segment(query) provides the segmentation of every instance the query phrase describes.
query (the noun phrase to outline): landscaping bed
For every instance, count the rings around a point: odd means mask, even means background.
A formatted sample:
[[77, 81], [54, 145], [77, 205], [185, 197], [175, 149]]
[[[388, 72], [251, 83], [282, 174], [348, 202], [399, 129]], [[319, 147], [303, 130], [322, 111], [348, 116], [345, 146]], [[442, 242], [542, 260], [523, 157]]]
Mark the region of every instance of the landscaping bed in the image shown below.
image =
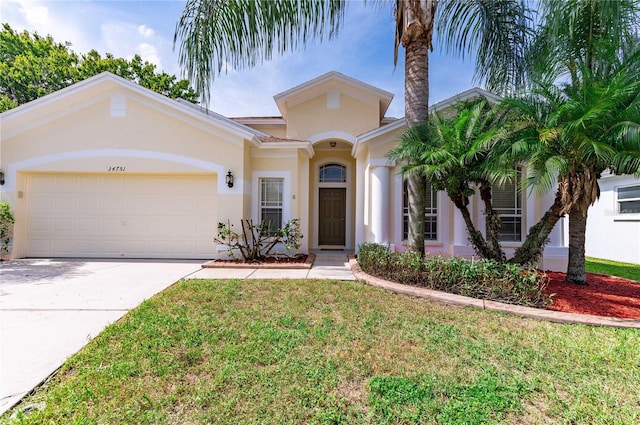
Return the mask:
[[467, 260], [459, 258], [428, 257], [424, 259], [414, 253], [392, 253], [385, 247], [373, 244], [364, 244], [361, 248], [358, 261], [364, 272], [377, 277], [407, 285], [432, 289], [452, 294], [462, 295], [478, 299], [496, 301], [511, 304], [547, 309], [554, 311], [624, 319], [640, 319], [640, 283], [630, 280], [587, 272], [587, 285], [575, 285], [565, 281], [565, 273], [536, 271], [484, 260]]
[[310, 269], [315, 261], [315, 256], [314, 252], [309, 254], [301, 254], [294, 257], [282, 256], [267, 256], [255, 261], [249, 261], [242, 259], [220, 259], [208, 261], [201, 266], [204, 268], [256, 268], [287, 269]]
[[566, 273], [554, 272], [544, 272], [550, 280], [544, 291], [548, 294], [553, 294], [552, 298], [553, 302], [549, 308], [555, 311], [586, 314], [608, 317], [636, 319], [640, 319], [640, 283], [621, 278], [590, 273], [586, 273], [588, 285], [576, 285], [564, 281]]

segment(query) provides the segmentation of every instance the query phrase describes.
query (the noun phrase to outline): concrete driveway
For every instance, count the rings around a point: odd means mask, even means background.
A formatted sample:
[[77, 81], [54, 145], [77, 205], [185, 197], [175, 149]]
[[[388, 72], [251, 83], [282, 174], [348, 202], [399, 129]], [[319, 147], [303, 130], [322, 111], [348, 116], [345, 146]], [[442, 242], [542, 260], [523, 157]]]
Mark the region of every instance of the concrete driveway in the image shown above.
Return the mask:
[[48, 260], [27, 259], [0, 263], [0, 414], [6, 411], [54, 371], [70, 356], [78, 351], [109, 324], [115, 322], [128, 311], [180, 279], [201, 270], [201, 261], [190, 261]]

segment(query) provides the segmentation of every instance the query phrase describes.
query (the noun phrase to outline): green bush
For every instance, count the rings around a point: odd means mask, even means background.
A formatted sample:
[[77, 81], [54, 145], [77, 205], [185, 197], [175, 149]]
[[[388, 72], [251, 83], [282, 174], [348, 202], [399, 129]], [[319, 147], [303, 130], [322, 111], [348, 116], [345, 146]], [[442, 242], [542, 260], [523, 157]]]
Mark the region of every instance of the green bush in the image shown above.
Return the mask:
[[389, 248], [376, 244], [366, 243], [359, 246], [358, 261], [363, 271], [372, 275], [405, 284], [424, 287], [477, 298], [535, 307], [548, 307], [551, 302], [550, 297], [543, 292], [548, 282], [547, 276], [543, 273], [512, 264], [504, 264], [491, 260], [469, 260], [463, 258], [423, 257], [418, 253], [409, 251], [401, 253], [392, 252]]
[[270, 223], [264, 220], [259, 224], [254, 224], [252, 219], [241, 219], [241, 231], [236, 233], [233, 229], [233, 225], [229, 221], [226, 223], [218, 222], [218, 233], [214, 239], [214, 243], [226, 245], [228, 254], [230, 258], [236, 258], [235, 251], [239, 251], [245, 261], [258, 261], [269, 255], [277, 244], [282, 244], [287, 251], [289, 257], [295, 257], [297, 251], [300, 247], [303, 236], [301, 232], [298, 219], [293, 219], [288, 222], [280, 229], [275, 229], [271, 227]]
[[7, 252], [9, 248], [9, 244], [11, 240], [13, 232], [13, 225], [15, 221], [14, 217], [11, 211], [9, 204], [5, 203], [0, 203], [0, 252]]

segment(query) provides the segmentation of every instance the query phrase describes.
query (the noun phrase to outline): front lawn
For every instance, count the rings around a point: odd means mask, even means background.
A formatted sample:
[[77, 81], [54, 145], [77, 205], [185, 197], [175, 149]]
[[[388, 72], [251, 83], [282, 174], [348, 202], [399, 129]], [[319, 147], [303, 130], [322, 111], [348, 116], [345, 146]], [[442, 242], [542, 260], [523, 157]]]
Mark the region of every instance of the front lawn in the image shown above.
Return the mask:
[[640, 282], [640, 265], [628, 263], [619, 262], [603, 259], [588, 257], [586, 259], [586, 271], [588, 272], [601, 274], [620, 277], [638, 281]]
[[[640, 389], [640, 330], [553, 324], [467, 308], [457, 308], [399, 295], [354, 282], [303, 280], [264, 281], [248, 280], [189, 280], [180, 282], [142, 305], [116, 324], [109, 327], [62, 367], [58, 375], [22, 405], [46, 403], [46, 408], [27, 417], [23, 423], [95, 424], [99, 423], [236, 424], [357, 424], [436, 423], [445, 424], [517, 423], [530, 424], [563, 423], [640, 423], [639, 399]], [[15, 423], [6, 414], [0, 423]]]

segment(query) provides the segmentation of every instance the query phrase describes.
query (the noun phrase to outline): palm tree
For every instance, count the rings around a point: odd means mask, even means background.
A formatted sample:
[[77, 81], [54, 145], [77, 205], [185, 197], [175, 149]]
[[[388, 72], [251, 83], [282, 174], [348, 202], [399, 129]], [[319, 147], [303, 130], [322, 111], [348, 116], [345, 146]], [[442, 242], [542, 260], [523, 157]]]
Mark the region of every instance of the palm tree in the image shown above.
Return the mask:
[[[274, 52], [281, 53], [295, 49], [314, 39], [331, 38], [337, 34], [342, 24], [347, 2], [343, 0], [189, 0], [177, 25], [174, 42], [180, 39], [180, 62], [206, 104], [211, 81], [227, 64], [236, 69], [253, 66], [259, 62], [271, 59]], [[396, 26], [395, 39], [395, 63], [398, 56], [398, 48], [401, 44], [405, 50], [405, 118], [408, 126], [428, 122], [429, 74], [428, 52], [433, 49], [432, 36], [436, 23], [443, 36], [444, 45], [459, 53], [477, 52], [476, 71], [479, 78], [485, 80], [489, 90], [505, 87], [513, 87], [522, 83], [523, 48], [527, 35], [526, 9], [522, 0], [471, 0], [462, 2], [454, 0], [397, 0], [393, 3]], [[423, 219], [424, 215], [424, 179], [414, 176], [409, 179], [409, 249], [424, 253]]]
[[[506, 257], [499, 243], [502, 224], [499, 214], [493, 209], [492, 190], [518, 178], [516, 168], [525, 163], [532, 151], [530, 147], [537, 146], [536, 131], [522, 116], [514, 116], [512, 110], [519, 110], [515, 105], [508, 104], [490, 107], [485, 99], [477, 99], [456, 105], [456, 114], [447, 118], [433, 113], [428, 125], [420, 125], [409, 128], [402, 135], [400, 144], [387, 155], [391, 160], [405, 164], [402, 171], [406, 176], [415, 173], [423, 174], [436, 190], [444, 190], [463, 217], [472, 246], [479, 256], [505, 263]], [[535, 265], [539, 260], [550, 233], [559, 219], [564, 215], [558, 192], [555, 200], [537, 224], [531, 227], [526, 238], [509, 262], [525, 266]], [[469, 198], [477, 191], [483, 204], [486, 219], [485, 238], [475, 226], [468, 209]]]
[[[450, 117], [443, 117], [436, 113], [431, 115], [429, 122], [410, 127], [402, 134], [399, 144], [389, 152], [388, 157], [392, 161], [403, 163], [403, 174], [408, 176], [417, 175], [429, 181], [435, 191], [444, 190], [461, 214], [466, 225], [470, 241], [476, 252], [481, 257], [503, 262], [507, 259], [500, 246], [499, 238], [501, 227], [501, 220], [492, 205], [491, 197], [492, 184], [498, 184], [515, 176], [513, 164], [497, 163], [502, 159], [498, 155], [489, 156], [490, 150], [502, 140], [505, 133], [501, 131], [500, 121], [504, 118], [504, 114], [489, 105], [486, 99], [478, 99], [470, 102], [463, 102], [454, 107], [456, 114]], [[473, 223], [469, 209], [469, 197], [475, 193], [474, 185], [478, 185], [478, 190], [485, 207], [486, 223], [486, 240]]]
[[531, 160], [531, 182], [547, 188], [557, 181], [563, 213], [569, 214], [569, 257], [566, 280], [578, 284], [586, 284], [584, 248], [587, 214], [589, 206], [597, 200], [599, 193], [598, 178], [607, 167], [615, 173], [636, 173], [640, 171], [639, 154], [640, 150], [639, 109], [640, 50], [638, 39], [640, 24], [640, 3], [636, 0], [599, 1], [595, 0], [548, 0], [542, 2], [543, 18], [530, 52], [529, 70], [534, 90], [519, 106], [536, 129], [537, 137]]
[[529, 182], [531, 186], [546, 190], [558, 183], [555, 206], [558, 214], [569, 214], [569, 261], [567, 271], [567, 281], [579, 284], [586, 284], [584, 248], [588, 209], [599, 197], [598, 179], [606, 169], [617, 174], [640, 174], [640, 74], [623, 66], [616, 75], [608, 81], [593, 81], [585, 71], [584, 77], [587, 83], [576, 87], [569, 83], [562, 86], [550, 86], [534, 90], [528, 97], [510, 101], [509, 105], [522, 113], [521, 120], [528, 120], [534, 131], [522, 138], [514, 148], [529, 159]]

